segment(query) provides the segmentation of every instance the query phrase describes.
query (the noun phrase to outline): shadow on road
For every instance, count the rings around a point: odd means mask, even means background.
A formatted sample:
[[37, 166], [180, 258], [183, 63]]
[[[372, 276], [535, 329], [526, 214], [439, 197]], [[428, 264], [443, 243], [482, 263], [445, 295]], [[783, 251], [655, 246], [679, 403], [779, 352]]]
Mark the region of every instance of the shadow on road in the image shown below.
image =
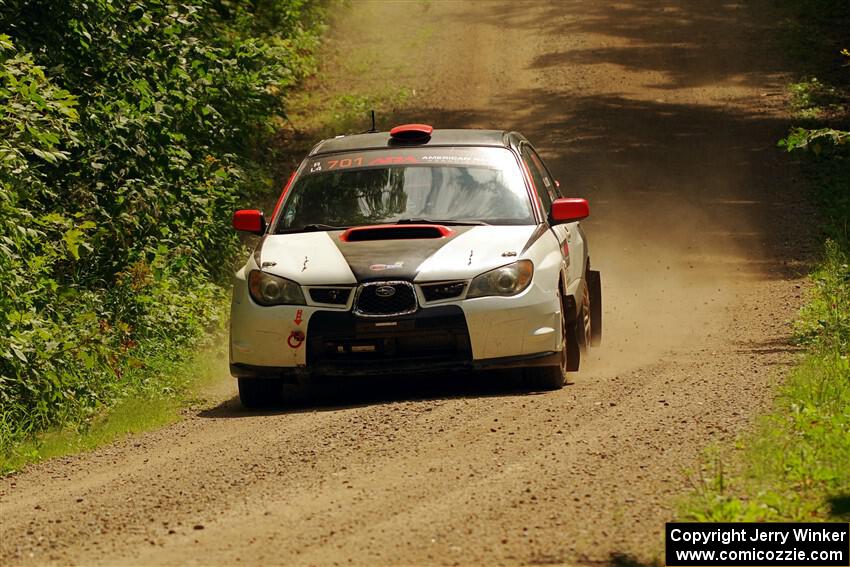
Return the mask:
[[282, 385], [285, 400], [280, 404], [263, 410], [249, 410], [242, 407], [237, 396], [227, 400], [212, 408], [200, 411], [197, 415], [206, 418], [244, 417], [250, 415], [268, 415], [324, 411], [336, 411], [350, 408], [404, 402], [462, 398], [534, 396], [541, 393], [532, 389], [522, 381], [518, 373], [507, 371], [492, 371], [488, 372], [427, 374], [406, 376], [343, 377], [330, 377], [305, 385]]
[[[432, 108], [421, 106], [400, 110], [387, 119], [393, 122], [428, 122], [439, 128], [502, 128], [519, 130], [531, 138], [569, 193], [590, 199], [593, 213], [586, 223], [594, 243], [611, 243], [611, 252], [623, 249], [637, 238], [647, 246], [643, 254], [630, 253], [637, 272], [646, 270], [658, 251], [676, 251], [683, 262], [702, 254], [705, 270], [735, 276], [737, 272], [755, 272], [765, 279], [792, 279], [808, 272], [807, 260], [816, 252], [806, 229], [815, 219], [805, 196], [788, 189], [795, 172], [793, 164], [775, 143], [788, 133], [788, 120], [783, 111], [783, 77], [788, 65], [780, 58], [774, 19], [756, 16], [772, 13], [770, 2], [708, 2], [688, 0], [662, 4], [647, 0], [622, 3], [567, 1], [548, 3], [501, 3], [489, 10], [449, 10], [434, 16], [447, 27], [455, 23], [565, 37], [565, 41], [546, 43], [527, 65], [541, 74], [541, 81], [521, 83], [496, 78], [488, 85], [491, 105], [443, 108], [439, 96]], [[750, 43], [754, 47], [743, 51], [740, 45]]]
[[[560, 47], [537, 57], [530, 66], [535, 69], [551, 69], [563, 66], [614, 65], [626, 70], [652, 72], [657, 80], [646, 85], [650, 88], [664, 90], [709, 86], [720, 83], [763, 84], [765, 75], [784, 71], [784, 63], [766, 51], [781, 48], [775, 31], [775, 19], [754, 17], [775, 9], [766, 0], [753, 0], [746, 2], [707, 2], [703, 0], [679, 0], [673, 3], [660, 3], [654, 0], [638, 0], [626, 3], [588, 2], [581, 0], [560, 0], [552, 3], [503, 3], [493, 10], [451, 14], [445, 17], [465, 19], [470, 26], [484, 24], [503, 29], [546, 31], [554, 36], [570, 37], [591, 35], [605, 38], [603, 46], [585, 47], [585, 42]], [[760, 38], [762, 50], [741, 50], [741, 37]]]
[[[625, 553], [613, 552], [604, 560], [580, 559], [573, 561], [575, 565], [598, 567], [661, 567], [662, 563], [658, 561], [644, 561], [639, 559], [633, 555]], [[566, 558], [538, 558], [538, 560], [530, 562], [531, 565], [561, 565], [567, 562]]]
[[734, 275], [736, 271], [755, 272], [769, 279], [797, 278], [808, 271], [807, 260], [815, 251], [805, 229], [815, 218], [805, 196], [787, 190], [792, 165], [775, 143], [788, 132], [786, 120], [729, 107], [666, 101], [637, 100], [619, 95], [580, 96], [552, 92], [544, 88], [530, 88], [503, 98], [507, 108], [524, 108], [522, 116], [470, 109], [452, 111], [422, 108], [399, 115], [398, 121], [432, 122], [443, 127], [493, 127], [519, 130], [530, 137], [569, 193], [590, 199], [593, 215], [584, 223], [598, 242], [620, 246], [637, 236], [652, 251], [676, 251], [683, 262], [707, 251], [724, 273]]
[[[794, 343], [790, 340], [784, 337], [770, 339], [772, 340], [739, 342], [737, 352], [755, 355], [763, 355], [777, 353], [801, 353], [806, 349], [802, 346]], [[796, 361], [792, 359], [781, 362], [781, 365], [792, 367], [796, 365]]]
[[633, 556], [633, 555], [621, 553], [613, 553], [609, 556], [609, 560], [604, 564], [610, 567], [661, 567], [661, 563], [657, 561], [653, 561], [649, 562], [640, 560]]

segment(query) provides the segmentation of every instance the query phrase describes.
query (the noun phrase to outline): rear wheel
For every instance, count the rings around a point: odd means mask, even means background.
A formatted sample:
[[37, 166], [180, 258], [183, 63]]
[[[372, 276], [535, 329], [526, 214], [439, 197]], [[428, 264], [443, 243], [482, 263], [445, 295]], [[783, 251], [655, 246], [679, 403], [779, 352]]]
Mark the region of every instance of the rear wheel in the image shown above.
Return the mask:
[[257, 378], [238, 378], [238, 385], [240, 401], [245, 408], [252, 409], [258, 409], [272, 407], [280, 404], [282, 400], [282, 383], [280, 379]]
[[600, 272], [595, 270], [589, 270], [587, 280], [589, 289], [590, 301], [590, 318], [591, 326], [590, 345], [595, 347], [600, 345], [602, 341], [602, 299], [601, 276]]
[[582, 354], [586, 354], [592, 341], [592, 326], [591, 311], [592, 307], [588, 282], [586, 282], [582, 296], [582, 300], [580, 309], [576, 324], [577, 325], [576, 332]]

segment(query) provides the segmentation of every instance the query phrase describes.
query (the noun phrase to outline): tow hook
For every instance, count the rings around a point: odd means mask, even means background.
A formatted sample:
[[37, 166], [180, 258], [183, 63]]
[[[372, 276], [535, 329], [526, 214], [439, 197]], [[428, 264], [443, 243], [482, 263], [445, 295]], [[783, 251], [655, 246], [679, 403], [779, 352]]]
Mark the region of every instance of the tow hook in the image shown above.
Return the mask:
[[305, 335], [303, 331], [299, 330], [293, 330], [288, 337], [287, 342], [290, 348], [296, 349], [300, 347], [303, 343], [305, 339]]

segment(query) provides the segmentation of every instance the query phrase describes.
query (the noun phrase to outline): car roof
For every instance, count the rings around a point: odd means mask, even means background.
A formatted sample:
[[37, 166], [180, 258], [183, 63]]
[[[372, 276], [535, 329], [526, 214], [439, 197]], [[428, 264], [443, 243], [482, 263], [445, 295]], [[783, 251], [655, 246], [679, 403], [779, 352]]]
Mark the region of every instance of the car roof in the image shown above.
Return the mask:
[[467, 129], [435, 129], [425, 141], [419, 142], [400, 142], [391, 138], [389, 132], [368, 133], [339, 136], [319, 142], [311, 151], [309, 157], [325, 154], [361, 150], [383, 149], [397, 147], [471, 146], [510, 147], [509, 132], [501, 130]]

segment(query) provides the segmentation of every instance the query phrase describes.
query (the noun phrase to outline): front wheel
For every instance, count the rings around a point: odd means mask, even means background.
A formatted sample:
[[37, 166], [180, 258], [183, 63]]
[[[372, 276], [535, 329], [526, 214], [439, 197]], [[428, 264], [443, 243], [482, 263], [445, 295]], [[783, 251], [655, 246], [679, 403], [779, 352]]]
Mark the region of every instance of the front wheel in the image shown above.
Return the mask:
[[[569, 341], [564, 339], [560, 355], [560, 362], [558, 366], [529, 367], [524, 369], [524, 378], [526, 383], [531, 387], [538, 390], [551, 391], [562, 389], [566, 382], [566, 374], [569, 364], [569, 359], [571, 355], [568, 345]], [[560, 312], [562, 334], [566, 332], [567, 326], [563, 303]]]
[[536, 390], [549, 391], [553, 391], [562, 389], [566, 383], [565, 370], [560, 366], [545, 366], [541, 367], [529, 367], [524, 369], [524, 378], [528, 386]]
[[280, 404], [282, 400], [282, 383], [280, 379], [257, 378], [238, 378], [238, 386], [240, 401], [243, 406], [248, 409], [257, 409], [273, 407]]

